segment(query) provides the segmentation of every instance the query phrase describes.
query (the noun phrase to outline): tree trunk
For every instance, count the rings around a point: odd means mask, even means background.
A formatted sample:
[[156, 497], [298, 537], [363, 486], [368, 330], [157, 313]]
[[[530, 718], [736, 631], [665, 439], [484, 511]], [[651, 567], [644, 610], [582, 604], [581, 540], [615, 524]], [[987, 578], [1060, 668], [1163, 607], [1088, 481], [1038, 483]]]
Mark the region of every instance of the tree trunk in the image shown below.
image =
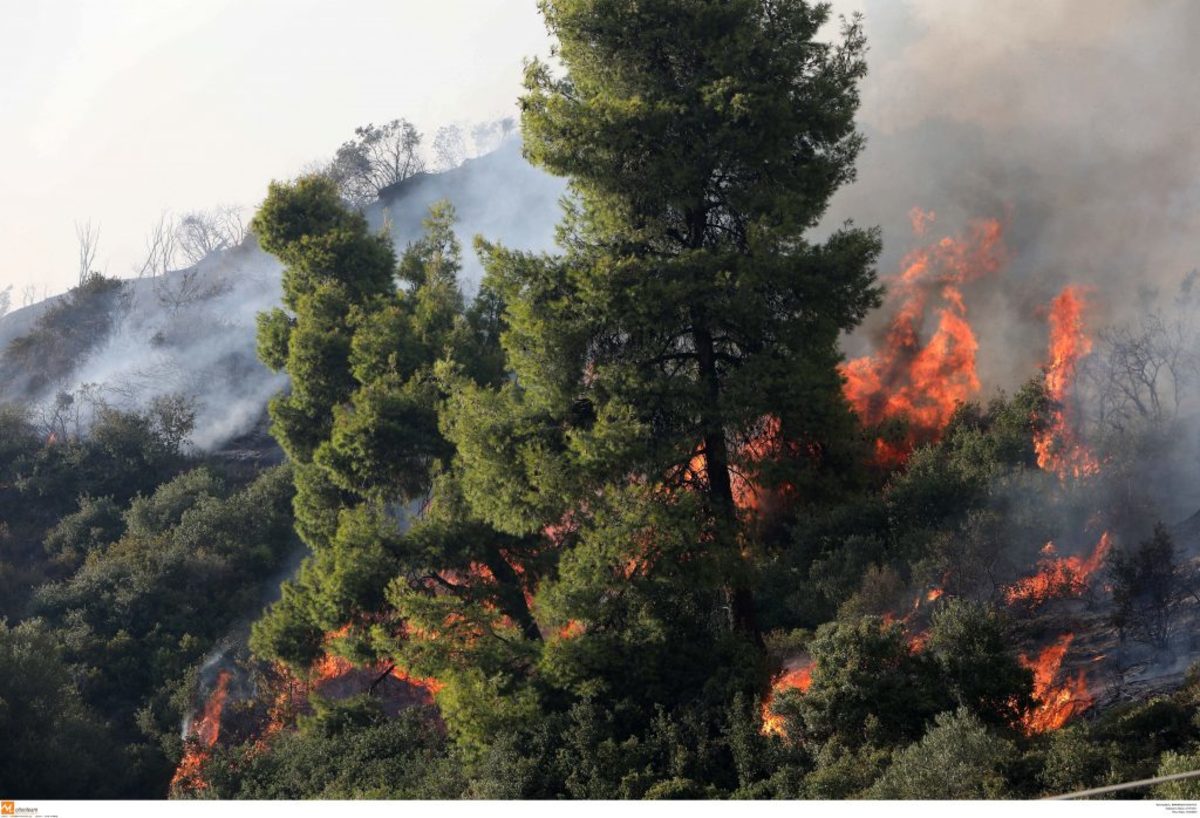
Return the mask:
[[491, 550], [485, 563], [499, 584], [499, 606], [504, 613], [516, 622], [527, 640], [542, 641], [541, 632], [528, 606], [521, 584], [520, 577], [504, 557], [496, 550]]
[[[723, 546], [731, 549], [736, 548], [736, 538], [739, 525], [730, 476], [730, 461], [723, 420], [719, 409], [720, 381], [716, 366], [715, 344], [702, 307], [692, 310], [693, 338], [696, 349], [699, 377], [706, 394], [701, 416], [706, 475], [709, 495], [717, 521], [719, 542]], [[762, 640], [757, 623], [753, 595], [742, 578], [738, 575], [725, 588], [730, 608], [733, 628], [761, 646]]]

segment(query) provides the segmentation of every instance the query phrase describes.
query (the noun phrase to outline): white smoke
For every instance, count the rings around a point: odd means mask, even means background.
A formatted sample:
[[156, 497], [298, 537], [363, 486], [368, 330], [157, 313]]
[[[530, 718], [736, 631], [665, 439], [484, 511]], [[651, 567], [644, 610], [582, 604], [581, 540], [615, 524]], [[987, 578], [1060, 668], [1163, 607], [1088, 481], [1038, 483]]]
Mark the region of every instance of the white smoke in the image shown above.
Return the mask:
[[[48, 414], [58, 392], [81, 393], [115, 408], [144, 411], [160, 396], [181, 396], [190, 401], [197, 414], [191, 442], [200, 451], [215, 451], [261, 426], [268, 400], [287, 386], [287, 376], [269, 371], [255, 357], [256, 315], [281, 304], [281, 265], [249, 239], [240, 246], [211, 254], [192, 269], [127, 281], [111, 333], [75, 366], [69, 377], [42, 396], [42, 414]], [[497, 151], [442, 174], [421, 174], [386, 192], [381, 202], [367, 209], [374, 227], [389, 223], [398, 255], [421, 234], [429, 206], [442, 199], [450, 200], [459, 215], [457, 232], [464, 245], [464, 289], [475, 291], [483, 271], [471, 243], [477, 234], [515, 248], [540, 251], [551, 249], [564, 182], [535, 169], [521, 158], [517, 140], [507, 140]], [[10, 315], [0, 323], [0, 344], [30, 331], [48, 304]]]

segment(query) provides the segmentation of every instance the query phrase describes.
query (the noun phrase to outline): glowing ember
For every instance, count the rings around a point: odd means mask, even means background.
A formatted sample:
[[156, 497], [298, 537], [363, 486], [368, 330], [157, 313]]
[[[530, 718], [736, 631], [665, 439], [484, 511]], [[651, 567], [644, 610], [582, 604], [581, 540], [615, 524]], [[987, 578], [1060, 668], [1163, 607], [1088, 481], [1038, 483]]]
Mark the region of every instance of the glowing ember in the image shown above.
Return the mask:
[[1092, 351], [1092, 342], [1084, 331], [1083, 316], [1086, 306], [1083, 289], [1069, 285], [1052, 301], [1049, 314], [1050, 336], [1048, 362], [1044, 365], [1046, 393], [1057, 406], [1052, 410], [1049, 425], [1035, 435], [1034, 443], [1039, 466], [1058, 475], [1062, 479], [1070, 476], [1078, 478], [1099, 472], [1099, 465], [1079, 439], [1068, 400], [1075, 382], [1078, 362]]
[[762, 723], [761, 731], [763, 735], [771, 735], [786, 736], [784, 718], [771, 710], [775, 695], [783, 691], [793, 689], [798, 690], [802, 693], [807, 692], [812, 682], [812, 673], [816, 663], [811, 662], [786, 671], [772, 682], [771, 690], [763, 702], [761, 711]]
[[[845, 396], [861, 419], [870, 426], [894, 418], [906, 418], [910, 425], [909, 439], [903, 447], [881, 441], [877, 445], [877, 458], [882, 465], [898, 465], [918, 440], [935, 438], [949, 421], [958, 405], [974, 396], [981, 389], [976, 369], [977, 339], [967, 319], [961, 284], [1001, 269], [1005, 259], [1000, 221], [989, 220], [975, 223], [964, 238], [946, 238], [908, 254], [903, 263], [903, 270], [892, 283], [891, 291], [897, 305], [882, 346], [874, 355], [851, 360], [842, 367]], [[921, 338], [927, 319], [929, 301], [939, 299], [936, 328], [924, 344]], [[914, 228], [919, 235], [928, 226], [931, 216], [918, 211], [913, 217]]]
[[219, 672], [216, 684], [206, 703], [200, 716], [192, 723], [184, 753], [171, 782], [171, 787], [182, 786], [202, 788], [208, 785], [199, 775], [202, 764], [209, 757], [211, 748], [215, 745], [219, 737], [222, 713], [227, 697], [232, 674], [229, 670], [224, 669]]
[[338, 678], [354, 670], [354, 664], [342, 657], [326, 653], [314, 662], [310, 670], [311, 683], [315, 686], [322, 682]]
[[944, 593], [943, 589], [935, 587], [935, 588], [930, 589], [926, 595], [926, 602], [933, 602], [942, 597]]
[[1105, 531], [1090, 556], [1085, 560], [1078, 556], [1054, 557], [1056, 552], [1052, 541], [1040, 550], [1045, 557], [1039, 561], [1037, 573], [1019, 580], [1005, 589], [1005, 599], [1010, 604], [1023, 603], [1033, 606], [1040, 605], [1052, 599], [1080, 596], [1086, 591], [1089, 580], [1102, 565], [1112, 546], [1111, 534]]
[[1085, 675], [1083, 671], [1059, 680], [1062, 664], [1075, 635], [1067, 632], [1055, 643], [1043, 649], [1033, 662], [1021, 655], [1020, 662], [1034, 672], [1033, 694], [1037, 702], [1037, 707], [1024, 718], [1023, 725], [1028, 734], [1040, 733], [1060, 728], [1072, 717], [1089, 708], [1094, 703], [1089, 693]]
[[583, 634], [586, 630], [584, 625], [580, 622], [576, 620], [570, 620], [558, 630], [558, 635], [560, 639], [570, 639], [575, 638]]
[[419, 677], [411, 675], [405, 670], [395, 665], [391, 671], [391, 676], [402, 682], [421, 688], [427, 692], [431, 697], [435, 696], [444, 689], [445, 685], [436, 678], [428, 677]]
[[[445, 687], [438, 679], [413, 676], [403, 669], [393, 663], [383, 662], [360, 666], [342, 657], [327, 652], [314, 662], [309, 671], [309, 689], [315, 689], [329, 682], [340, 679], [361, 670], [366, 670], [370, 674], [378, 674], [385, 673], [398, 680], [422, 689], [432, 697]], [[348, 624], [327, 634], [324, 641], [326, 645], [348, 634], [351, 626]], [[487, 571], [484, 566], [472, 566], [474, 570]]]

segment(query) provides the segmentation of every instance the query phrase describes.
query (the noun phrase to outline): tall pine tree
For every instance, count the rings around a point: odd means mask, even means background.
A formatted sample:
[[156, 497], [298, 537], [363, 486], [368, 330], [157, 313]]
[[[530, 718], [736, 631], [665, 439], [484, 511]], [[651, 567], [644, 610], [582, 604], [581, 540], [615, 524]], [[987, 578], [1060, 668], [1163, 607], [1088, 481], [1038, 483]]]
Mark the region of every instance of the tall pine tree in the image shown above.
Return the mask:
[[559, 233], [564, 255], [544, 258], [482, 243], [490, 284], [505, 302], [503, 344], [515, 379], [494, 400], [477, 393], [450, 406], [448, 435], [458, 448], [469, 502], [491, 524], [514, 533], [577, 527], [602, 516], [606, 497], [628, 507], [630, 484], [652, 487], [642, 498], [683, 514], [678, 500], [664, 500], [687, 488], [700, 499], [686, 507], [702, 553], [675, 554], [676, 561], [705, 564], [720, 580], [730, 629], [757, 641], [753, 574], [760, 546], [752, 508], [776, 489], [801, 500], [820, 490], [823, 476], [835, 470], [854, 425], [841, 394], [837, 340], [879, 302], [873, 267], [879, 248], [878, 233], [846, 225], [819, 242], [808, 238], [838, 187], [851, 180], [862, 139], [853, 127], [866, 46], [858, 21], [844, 24], [837, 43], [817, 39], [829, 16], [828, 5], [762, 0], [545, 0], [541, 3], [563, 70], [536, 60], [527, 67], [522, 120], [526, 155], [534, 163], [570, 179], [573, 198]]

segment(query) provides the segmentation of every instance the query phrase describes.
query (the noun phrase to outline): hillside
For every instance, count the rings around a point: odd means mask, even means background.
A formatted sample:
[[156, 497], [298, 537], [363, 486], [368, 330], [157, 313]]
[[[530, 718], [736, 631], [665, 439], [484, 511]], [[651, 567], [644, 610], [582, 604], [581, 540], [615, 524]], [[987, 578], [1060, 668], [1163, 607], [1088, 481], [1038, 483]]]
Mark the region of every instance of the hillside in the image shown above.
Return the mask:
[[[36, 331], [46, 315], [72, 301], [70, 295], [58, 296], [0, 317], [0, 350], [11, 350], [0, 358], [0, 399], [48, 406], [59, 393], [77, 393], [86, 387], [90, 395], [118, 408], [144, 408], [161, 395], [182, 395], [195, 404], [196, 422], [191, 441], [201, 451], [216, 451], [254, 430], [263, 431], [268, 398], [286, 387], [286, 377], [270, 373], [255, 354], [255, 316], [280, 304], [280, 264], [249, 239], [242, 246], [212, 254], [193, 268], [174, 271], [162, 277], [124, 280], [118, 293], [89, 297], [48, 331]], [[519, 143], [511, 139], [496, 151], [447, 172], [420, 174], [388, 189], [365, 211], [376, 230], [387, 224], [399, 249], [421, 236], [430, 205], [445, 198], [458, 211], [457, 233], [468, 247], [477, 234], [519, 249], [550, 250], [563, 182], [535, 169], [520, 157]], [[476, 287], [481, 273], [475, 253], [468, 251], [464, 268], [466, 288]], [[20, 356], [13, 354], [14, 344], [23, 345]]]

